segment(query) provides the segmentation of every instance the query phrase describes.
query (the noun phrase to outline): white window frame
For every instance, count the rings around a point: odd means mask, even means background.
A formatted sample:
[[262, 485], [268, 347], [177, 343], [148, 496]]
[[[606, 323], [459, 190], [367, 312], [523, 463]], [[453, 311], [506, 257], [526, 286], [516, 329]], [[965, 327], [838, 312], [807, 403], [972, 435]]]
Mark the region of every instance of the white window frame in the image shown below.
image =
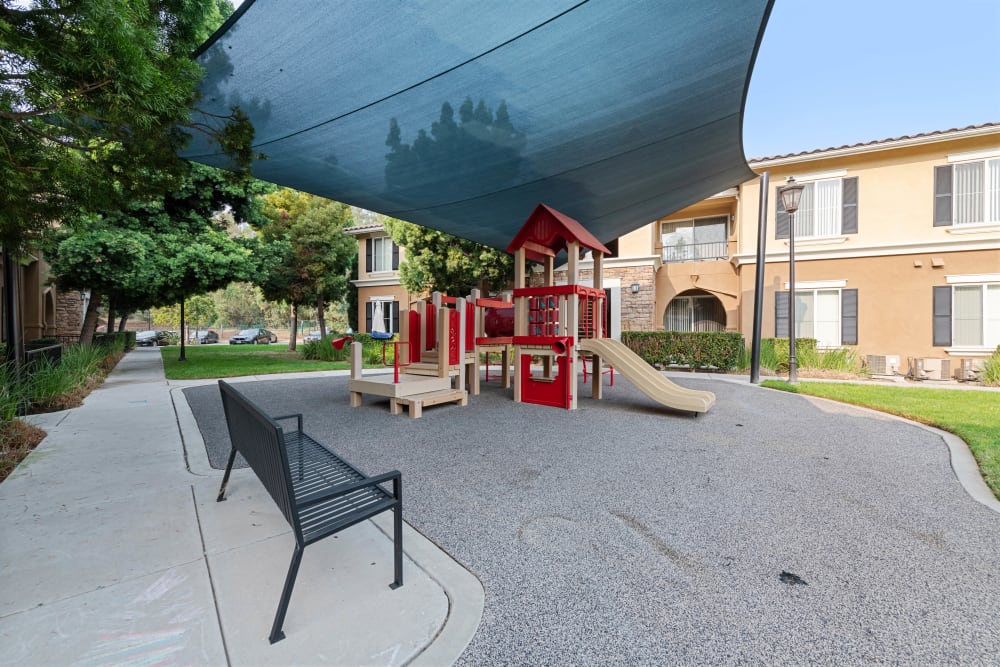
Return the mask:
[[988, 308], [988, 288], [1000, 289], [1000, 281], [978, 282], [972, 282], [956, 280], [948, 280], [952, 285], [952, 303], [955, 304], [956, 300], [955, 290], [959, 287], [980, 287], [981, 309], [980, 333], [982, 341], [979, 345], [956, 343], [955, 309], [953, 304], [951, 320], [952, 332], [951, 331], [953, 345], [949, 350], [962, 350], [970, 352], [992, 352], [1000, 343], [1000, 324], [994, 325], [998, 328], [995, 332], [990, 326], [992, 319], [998, 319], [990, 317], [991, 312]]
[[[703, 261], [724, 260], [729, 258], [730, 217], [729, 213], [688, 219], [664, 221], [660, 221], [661, 262], [666, 263], [681, 263]], [[687, 223], [692, 230], [692, 237], [694, 234], [694, 230], [700, 222], [704, 226], [708, 226], [709, 221], [715, 221], [718, 225], [721, 220], [725, 230], [725, 240], [710, 245], [721, 245], [722, 254], [699, 256], [696, 250], [697, 244], [691, 248], [691, 257], [684, 258], [668, 257], [668, 248], [677, 248], [678, 246], [667, 244], [664, 239], [665, 234], [664, 229], [667, 225], [676, 227]]]
[[372, 269], [371, 273], [389, 273], [393, 271], [392, 265], [393, 243], [391, 237], [386, 236], [372, 238]]
[[[387, 331], [398, 333], [398, 322], [393, 320], [393, 310], [392, 305], [396, 302], [396, 298], [390, 295], [384, 296], [373, 296], [369, 298], [369, 303], [380, 302], [383, 304], [383, 320], [387, 327]], [[371, 333], [371, 330], [366, 333]]]
[[[843, 346], [843, 305], [842, 288], [833, 286], [818, 286], [802, 289], [800, 285], [796, 285], [795, 297], [801, 294], [811, 294], [815, 305], [817, 298], [817, 294], [821, 292], [836, 292], [837, 298], [836, 316], [837, 314], [836, 342], [832, 344], [823, 344], [815, 335], [817, 328], [817, 319], [818, 309], [814, 307], [814, 314], [812, 322], [813, 334], [812, 338], [817, 338], [817, 349], [837, 349]], [[798, 318], [794, 324], [796, 338], [801, 337]], [[796, 299], [796, 314], [797, 318], [802, 311]], [[842, 281], [828, 281], [832, 283], [838, 283]]]
[[[803, 184], [805, 188], [811, 188], [813, 200], [815, 203], [815, 194], [818, 184], [836, 182], [838, 186], [838, 197], [839, 205], [836, 214], [836, 229], [828, 234], [804, 233], [800, 232], [799, 227], [802, 222], [801, 218], [802, 212], [801, 208], [794, 214], [795, 234], [795, 240], [806, 239], [833, 239], [842, 237], [843, 233], [843, 175], [832, 178], [815, 178]], [[810, 219], [813, 231], [815, 229], [815, 216]], [[809, 212], [814, 213], [815, 208]]]
[[[952, 167], [952, 226], [962, 228], [1000, 224], [1000, 204], [991, 211], [987, 164], [992, 162], [997, 163], [1000, 169], [1000, 157], [995, 154], [980, 155], [981, 159], [969, 160], [948, 159]], [[960, 222], [958, 218], [959, 194], [957, 190], [957, 178], [956, 169], [960, 166], [966, 166], [973, 164], [982, 165], [982, 179], [983, 187], [981, 204], [983, 213], [983, 220], [976, 221]]]

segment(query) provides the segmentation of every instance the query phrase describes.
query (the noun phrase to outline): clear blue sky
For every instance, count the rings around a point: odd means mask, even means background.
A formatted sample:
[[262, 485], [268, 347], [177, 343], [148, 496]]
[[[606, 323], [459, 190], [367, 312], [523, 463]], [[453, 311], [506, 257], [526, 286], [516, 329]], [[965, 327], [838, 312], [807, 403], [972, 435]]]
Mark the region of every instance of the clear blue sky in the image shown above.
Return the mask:
[[776, 0], [760, 49], [751, 82], [744, 117], [744, 147], [747, 158], [763, 157], [977, 124], [1000, 121], [1000, 0]]

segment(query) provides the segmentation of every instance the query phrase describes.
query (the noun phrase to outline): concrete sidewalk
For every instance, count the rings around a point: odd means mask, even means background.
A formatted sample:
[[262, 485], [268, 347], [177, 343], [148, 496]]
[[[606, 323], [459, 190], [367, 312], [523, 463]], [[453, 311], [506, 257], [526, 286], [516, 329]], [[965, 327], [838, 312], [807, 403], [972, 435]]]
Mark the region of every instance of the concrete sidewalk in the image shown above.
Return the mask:
[[404, 586], [392, 592], [391, 517], [364, 523], [306, 549], [284, 627], [287, 639], [272, 646], [266, 641], [295, 541], [275, 505], [249, 470], [234, 471], [226, 503], [213, 502], [222, 474], [206, 465], [204, 446], [184, 442], [191, 424], [186, 402], [165, 382], [158, 348], [131, 351], [81, 408], [31, 418], [49, 433], [42, 443], [0, 487], [0, 637], [4, 663], [23, 665], [77, 665], [188, 664], [211, 665], [325, 664], [450, 664], [462, 653], [480, 623], [484, 593], [478, 579], [407, 525], [404, 537]]

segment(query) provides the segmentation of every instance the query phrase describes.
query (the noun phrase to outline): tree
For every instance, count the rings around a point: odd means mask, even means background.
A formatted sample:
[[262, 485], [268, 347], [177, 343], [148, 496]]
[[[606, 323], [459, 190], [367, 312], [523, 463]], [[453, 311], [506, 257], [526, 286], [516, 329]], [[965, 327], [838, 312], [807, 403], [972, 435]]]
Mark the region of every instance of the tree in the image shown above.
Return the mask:
[[186, 297], [218, 289], [232, 281], [247, 279], [256, 266], [252, 258], [253, 240], [232, 239], [224, 230], [225, 223], [215, 214], [228, 208], [238, 220], [260, 223], [260, 203], [257, 195], [268, 186], [256, 181], [234, 181], [220, 170], [191, 163], [178, 188], [164, 196], [146, 200], [135, 200], [122, 210], [82, 215], [69, 220], [59, 229], [51, 246], [49, 260], [60, 289], [91, 289], [91, 298], [81, 335], [82, 342], [90, 341], [96, 322], [96, 310], [105, 296], [109, 301], [109, 322], [114, 313], [182, 302]]
[[324, 311], [328, 303], [341, 301], [349, 290], [348, 276], [352, 259], [357, 255], [357, 245], [353, 239], [343, 234], [343, 230], [352, 220], [350, 207], [344, 204], [285, 188], [264, 196], [264, 214], [269, 221], [262, 229], [262, 239], [277, 255], [267, 271], [262, 271], [259, 283], [266, 298], [273, 301], [284, 300], [291, 305], [291, 332], [290, 349], [295, 349], [299, 305], [306, 303], [315, 304], [321, 332], [326, 335]]
[[445, 233], [400, 220], [386, 219], [383, 225], [396, 244], [406, 249], [406, 259], [399, 264], [401, 281], [409, 293], [418, 294], [428, 291], [439, 291], [453, 295], [466, 295], [473, 288], [478, 288], [487, 293], [495, 293], [508, 287], [512, 283], [514, 266], [513, 257], [507, 253]]
[[239, 327], [243, 327], [264, 322], [264, 300], [259, 288], [248, 282], [234, 282], [213, 294], [213, 298], [220, 321], [224, 324]]
[[55, 0], [0, 0], [0, 182], [0, 241], [6, 250], [23, 249], [54, 221], [59, 221], [81, 210], [104, 211], [134, 199], [138, 193], [161, 192], [173, 185], [186, 168], [178, 153], [194, 132], [207, 133], [231, 157], [234, 168], [247, 170], [252, 157], [253, 128], [245, 114], [235, 107], [213, 125], [191, 121], [203, 70], [190, 55], [233, 10], [228, 0], [89, 0], [80, 3]]

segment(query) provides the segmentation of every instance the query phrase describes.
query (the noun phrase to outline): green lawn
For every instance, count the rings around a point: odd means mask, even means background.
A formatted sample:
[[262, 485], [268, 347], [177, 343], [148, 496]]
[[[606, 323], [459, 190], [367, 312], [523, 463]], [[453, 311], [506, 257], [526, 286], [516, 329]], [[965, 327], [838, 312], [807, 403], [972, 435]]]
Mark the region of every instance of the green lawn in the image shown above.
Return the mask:
[[286, 345], [237, 345], [220, 344], [216, 345], [186, 345], [186, 362], [178, 361], [180, 346], [168, 346], [161, 348], [166, 377], [171, 380], [216, 378], [278, 373], [349, 369], [349, 362], [330, 362], [305, 360], [298, 351], [289, 351]]
[[767, 387], [823, 397], [871, 408], [911, 419], [946, 430], [962, 438], [969, 446], [979, 464], [984, 479], [996, 496], [1000, 499], [1000, 393], [985, 391], [964, 391], [944, 389], [900, 387], [860, 384], [803, 382], [794, 387], [783, 381], [767, 380], [761, 384]]

